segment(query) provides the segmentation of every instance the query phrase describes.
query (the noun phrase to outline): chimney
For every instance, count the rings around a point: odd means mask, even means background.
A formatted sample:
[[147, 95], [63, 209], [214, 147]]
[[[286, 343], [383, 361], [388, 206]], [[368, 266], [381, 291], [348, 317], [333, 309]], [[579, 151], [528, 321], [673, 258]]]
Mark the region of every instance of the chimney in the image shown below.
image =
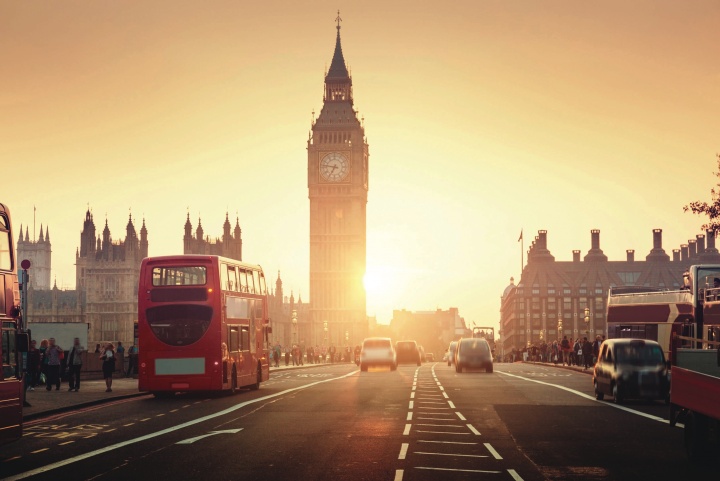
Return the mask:
[[662, 229], [653, 229], [653, 248], [646, 258], [647, 261], [669, 261], [670, 257], [667, 255], [662, 246]]
[[662, 229], [654, 229], [653, 232], [653, 249], [662, 249]]
[[591, 248], [588, 252], [584, 259], [586, 261], [606, 261], [609, 259], [607, 257], [600, 248], [600, 230], [594, 228], [591, 232]]
[[696, 240], [692, 239], [688, 241], [689, 251], [689, 257], [691, 258], [695, 258], [697, 254], [697, 245]]
[[715, 243], [715, 231], [711, 230], [707, 230], [706, 232], [707, 236], [707, 245], [706, 252], [718, 253], [717, 252], [717, 251]]
[[538, 248], [543, 250], [547, 249], [547, 231], [545, 230], [541, 230], [539, 231], [538, 232]]
[[699, 255], [704, 254], [705, 250], [705, 237], [703, 234], [699, 234], [697, 235], [696, 236], [696, 240], [697, 252]]
[[573, 262], [580, 262], [580, 257], [581, 251], [579, 250], [573, 250]]
[[599, 250], [600, 248], [600, 231], [596, 229], [592, 229], [594, 230], [591, 230], [591, 249], [595, 250]]
[[680, 249], [673, 249], [673, 254], [672, 258], [673, 262], [677, 262], [680, 261], [680, 253], [681, 255]]
[[635, 251], [631, 249], [630, 250], [626, 250], [627, 260], [627, 262], [634, 262], [634, 255]]
[[681, 261], [687, 261], [689, 258], [689, 246], [686, 244], [681, 244]]

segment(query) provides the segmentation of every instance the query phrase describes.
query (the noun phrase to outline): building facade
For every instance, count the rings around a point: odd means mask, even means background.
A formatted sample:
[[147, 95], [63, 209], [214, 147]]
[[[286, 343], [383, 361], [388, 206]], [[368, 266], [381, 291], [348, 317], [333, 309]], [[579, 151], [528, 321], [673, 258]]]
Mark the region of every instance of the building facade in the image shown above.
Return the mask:
[[31, 322], [79, 322], [89, 324], [88, 339], [90, 344], [106, 341], [132, 343], [134, 323], [137, 319], [137, 294], [140, 263], [148, 254], [148, 235], [144, 220], [138, 236], [131, 215], [128, 221], [124, 240], [113, 241], [107, 221], [101, 236], [96, 236], [96, 229], [92, 213], [88, 210], [85, 216], [79, 247], [76, 251], [76, 290], [59, 290], [56, 285], [51, 289], [33, 289], [31, 283], [28, 293], [28, 317]]
[[37, 240], [30, 240], [27, 225], [23, 236], [22, 224], [20, 227], [20, 234], [16, 245], [18, 262], [26, 259], [31, 262], [31, 273], [29, 276], [28, 288], [39, 290], [51, 290], [51, 261], [52, 253], [49, 230], [49, 226], [44, 233], [42, 224], [41, 223], [39, 236]]
[[[635, 250], [627, 250], [625, 261], [610, 261], [600, 247], [600, 230], [591, 230], [591, 248], [582, 259], [580, 250], [574, 250], [572, 261], [556, 261], [548, 248], [547, 231], [541, 230], [528, 251], [527, 263], [524, 267], [520, 281], [515, 285], [513, 278], [501, 296], [501, 326], [500, 339], [506, 356], [514, 349], [518, 350], [531, 344], [555, 340], [565, 335], [569, 338], [606, 334], [606, 310], [608, 294], [611, 287], [635, 286], [673, 290], [681, 288], [683, 274], [691, 264], [708, 263], [720, 263], [720, 255], [715, 246], [715, 234], [710, 231], [706, 235], [699, 235], [672, 251], [672, 256], [668, 255], [663, 248], [661, 229], [654, 229], [653, 234], [653, 246], [644, 260], [635, 260]], [[585, 308], [589, 309], [589, 323], [585, 323]]]
[[414, 340], [424, 347], [425, 351], [434, 353], [436, 358], [447, 349], [451, 341], [456, 340], [462, 337], [471, 335], [464, 318], [460, 316], [458, 308], [449, 308], [448, 310], [420, 311], [394, 310], [390, 326], [392, 337], [396, 340], [402, 340], [407, 339]]
[[296, 300], [292, 290], [289, 297], [284, 294], [283, 283], [279, 271], [274, 290], [268, 296], [269, 312], [272, 329], [271, 341], [272, 345], [279, 344], [284, 348], [294, 345], [316, 346], [323, 346], [322, 342], [313, 337], [312, 325], [310, 321], [310, 304], [302, 301], [301, 296]]
[[307, 146], [308, 158], [308, 185], [310, 205], [310, 307], [312, 344], [321, 344], [325, 338], [328, 344], [342, 345], [359, 343], [367, 333], [366, 300], [363, 282], [366, 266], [366, 208], [369, 184], [369, 151], [364, 129], [353, 104], [352, 79], [346, 67], [341, 45], [339, 18], [338, 19], [336, 42], [330, 68], [325, 77], [323, 107], [317, 119], [313, 122]]
[[200, 218], [194, 236], [192, 232], [192, 226], [188, 215], [184, 228], [183, 249], [183, 254], [216, 255], [242, 261], [242, 233], [239, 224], [239, 218], [236, 218], [236, 225], [232, 228], [230, 223], [228, 214], [226, 212], [226, 217], [223, 227], [223, 232], [222, 237], [213, 239], [205, 235]]

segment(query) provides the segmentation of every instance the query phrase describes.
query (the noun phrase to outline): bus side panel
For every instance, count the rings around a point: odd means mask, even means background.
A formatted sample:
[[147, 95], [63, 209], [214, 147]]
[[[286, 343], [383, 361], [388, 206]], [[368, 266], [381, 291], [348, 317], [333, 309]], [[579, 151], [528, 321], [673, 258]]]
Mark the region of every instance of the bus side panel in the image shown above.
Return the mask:
[[0, 381], [0, 443], [7, 442], [21, 437], [22, 433], [22, 381], [14, 379]]

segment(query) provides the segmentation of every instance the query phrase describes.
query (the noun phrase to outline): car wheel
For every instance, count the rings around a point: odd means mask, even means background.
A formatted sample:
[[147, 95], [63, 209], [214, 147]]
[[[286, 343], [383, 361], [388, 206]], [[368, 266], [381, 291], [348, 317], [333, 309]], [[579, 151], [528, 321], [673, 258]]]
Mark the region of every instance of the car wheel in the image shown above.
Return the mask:
[[396, 371], [397, 369], [397, 364], [391, 364], [390, 369], [392, 371]]
[[604, 398], [604, 393], [600, 391], [598, 386], [597, 381], [594, 381], [594, 386], [595, 396], [597, 400], [603, 400]]
[[360, 370], [364, 372], [366, 372], [368, 369], [367, 365], [362, 363], [360, 365]]
[[613, 402], [616, 404], [622, 404], [623, 400], [618, 386], [616, 382], [613, 386], [612, 390], [613, 396]]
[[493, 373], [493, 366], [494, 365], [490, 364], [486, 367], [486, 372], [489, 373]]

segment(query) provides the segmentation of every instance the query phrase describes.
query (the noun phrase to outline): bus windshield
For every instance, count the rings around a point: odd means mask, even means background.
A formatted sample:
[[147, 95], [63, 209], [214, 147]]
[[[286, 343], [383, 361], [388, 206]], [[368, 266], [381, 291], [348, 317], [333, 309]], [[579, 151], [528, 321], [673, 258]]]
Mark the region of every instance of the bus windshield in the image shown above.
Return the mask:
[[207, 281], [207, 269], [203, 266], [171, 266], [167, 267], [155, 267], [152, 272], [153, 286], [170, 286], [193, 285], [205, 285]]

